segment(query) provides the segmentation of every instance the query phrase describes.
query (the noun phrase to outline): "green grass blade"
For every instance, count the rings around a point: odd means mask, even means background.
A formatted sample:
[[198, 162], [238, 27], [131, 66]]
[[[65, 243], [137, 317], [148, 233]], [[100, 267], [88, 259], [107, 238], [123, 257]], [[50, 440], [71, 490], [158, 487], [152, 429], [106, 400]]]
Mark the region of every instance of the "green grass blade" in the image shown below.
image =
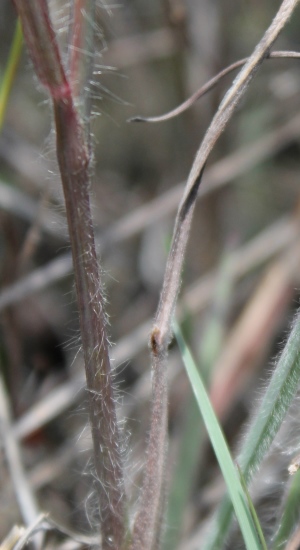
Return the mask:
[[192, 387], [195, 396], [205, 424], [209, 434], [210, 439], [216, 455], [230, 495], [232, 502], [243, 536], [247, 550], [261, 550], [261, 545], [257, 533], [237, 471], [231, 457], [224, 437], [212, 407], [196, 366], [182, 336], [180, 329], [175, 324], [175, 333], [182, 356]]
[[[270, 381], [258, 411], [251, 424], [248, 433], [244, 439], [244, 443], [238, 461], [246, 481], [248, 483], [259, 466], [268, 451], [273, 440], [279, 429], [287, 411], [298, 389], [300, 380], [300, 316], [298, 315], [295, 322], [288, 340]], [[230, 528], [231, 523], [232, 507], [230, 499], [225, 497], [218, 511], [210, 530], [208, 538], [204, 545], [203, 550], [217, 550], [222, 547], [225, 538]]]
[[[202, 420], [199, 416], [199, 409], [196, 401], [193, 397], [188, 399], [183, 420], [182, 435], [174, 473], [170, 489], [167, 508], [166, 521], [167, 528], [165, 532], [162, 546], [163, 550], [173, 550], [178, 546], [182, 529], [184, 514], [194, 481], [201, 464], [203, 444], [207, 437], [206, 431]], [[213, 298], [213, 302], [207, 316], [206, 323], [202, 335], [199, 353], [199, 365], [201, 365], [201, 374], [205, 384], [209, 379], [212, 368], [220, 352], [223, 340], [228, 312], [232, 294], [233, 282], [231, 247], [225, 251], [221, 261]]]
[[22, 33], [20, 21], [18, 18], [17, 22], [12, 44], [7, 65], [4, 73], [2, 81], [0, 87], [0, 130], [1, 130], [7, 105], [15, 74], [17, 68], [21, 53], [22, 49]]
[[247, 500], [249, 509], [251, 514], [258, 534], [261, 544], [263, 550], [268, 550], [264, 536], [258, 517], [254, 506], [249, 492], [247, 486], [245, 479], [241, 470], [238, 464], [237, 463], [237, 467], [239, 472], [242, 488], [243, 487]]
[[289, 539], [295, 527], [295, 525], [299, 525], [300, 507], [300, 471], [299, 469], [291, 481], [288, 494], [284, 504], [284, 508], [280, 522], [279, 528], [278, 528], [272, 548], [275, 550], [282, 550], [286, 545], [287, 540]]

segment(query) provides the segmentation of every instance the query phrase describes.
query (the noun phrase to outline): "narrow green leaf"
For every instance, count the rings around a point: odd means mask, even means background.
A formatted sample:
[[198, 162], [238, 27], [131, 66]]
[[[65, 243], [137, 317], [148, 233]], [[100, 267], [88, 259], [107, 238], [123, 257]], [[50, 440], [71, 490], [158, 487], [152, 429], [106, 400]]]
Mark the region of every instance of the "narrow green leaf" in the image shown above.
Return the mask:
[[247, 501], [236, 469], [231, 457], [227, 444], [212, 407], [198, 371], [190, 352], [185, 343], [179, 327], [175, 325], [174, 330], [190, 382], [210, 438], [213, 447], [228, 489], [230, 496], [243, 536], [247, 550], [261, 550], [261, 546], [251, 514], [248, 508]]
[[4, 73], [0, 88], [0, 129], [2, 128], [3, 122], [8, 100], [12, 85], [22, 49], [22, 33], [20, 21], [18, 18], [17, 22], [12, 44], [7, 65]]
[[280, 522], [279, 529], [278, 527], [273, 546], [273, 550], [280, 550], [286, 547], [286, 542], [290, 537], [295, 527], [295, 525], [299, 525], [300, 507], [300, 469], [295, 474], [291, 481], [290, 487], [284, 503], [284, 508]]
[[[298, 389], [300, 380], [300, 316], [298, 315], [295, 322], [288, 340], [269, 383], [263, 399], [257, 413], [254, 417], [244, 441], [238, 460], [247, 484], [249, 482], [268, 451], [274, 438], [278, 431], [289, 407]], [[220, 506], [211, 527], [207, 540], [204, 545], [203, 550], [217, 550], [221, 548], [231, 526], [232, 507], [230, 499], [226, 496]]]
[[[192, 487], [203, 457], [201, 452], [204, 447], [204, 443], [207, 437], [206, 431], [202, 420], [199, 416], [199, 409], [196, 401], [193, 397], [188, 399], [183, 420], [182, 435], [174, 473], [170, 489], [167, 508], [166, 522], [167, 528], [164, 536], [162, 550], [173, 550], [177, 546], [181, 535], [184, 513]], [[201, 372], [205, 385], [209, 379], [212, 368], [220, 352], [223, 340], [229, 306], [231, 302], [233, 280], [231, 245], [225, 252], [221, 260], [212, 303], [208, 313], [205, 326], [202, 335], [199, 351], [199, 365], [201, 365]]]
[[249, 492], [247, 486], [245, 479], [241, 470], [238, 464], [237, 465], [238, 471], [240, 476], [241, 484], [244, 490], [247, 500], [249, 508], [256, 528], [262, 547], [263, 550], [268, 550], [264, 536], [258, 517], [254, 506]]

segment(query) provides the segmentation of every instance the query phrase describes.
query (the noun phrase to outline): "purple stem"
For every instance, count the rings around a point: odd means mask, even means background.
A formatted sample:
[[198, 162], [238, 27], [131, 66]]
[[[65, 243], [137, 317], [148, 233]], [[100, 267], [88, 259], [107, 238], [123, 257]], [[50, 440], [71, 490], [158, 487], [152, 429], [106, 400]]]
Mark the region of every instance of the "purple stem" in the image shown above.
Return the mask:
[[103, 297], [94, 240], [94, 233], [90, 207], [89, 191], [90, 185], [90, 155], [85, 134], [85, 129], [74, 105], [71, 87], [65, 73], [55, 35], [52, 27], [46, 0], [14, 0], [23, 28], [24, 37], [37, 74], [43, 84], [48, 90], [52, 98], [56, 131], [57, 155], [64, 192], [72, 253], [81, 330], [81, 336], [89, 397], [89, 410], [94, 449], [97, 493], [99, 497], [101, 532], [101, 549], [119, 550], [126, 547], [125, 516], [126, 509], [121, 451], [121, 440], [117, 423], [116, 404], [113, 388]]

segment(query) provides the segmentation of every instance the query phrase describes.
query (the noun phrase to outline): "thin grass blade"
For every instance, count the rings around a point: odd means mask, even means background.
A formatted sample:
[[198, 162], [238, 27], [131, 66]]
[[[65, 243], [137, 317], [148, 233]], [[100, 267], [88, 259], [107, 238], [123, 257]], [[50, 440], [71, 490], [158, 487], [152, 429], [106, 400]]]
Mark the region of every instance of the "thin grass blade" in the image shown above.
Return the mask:
[[23, 41], [20, 20], [18, 19], [17, 21], [13, 39], [6, 68], [3, 77], [0, 88], [0, 129], [2, 128], [4, 117], [6, 110], [17, 67], [19, 62], [22, 49], [22, 45]]
[[223, 475], [237, 517], [247, 550], [261, 550], [261, 545], [248, 505], [236, 468], [232, 460], [228, 447], [221, 429], [210, 402], [199, 373], [192, 356], [184, 340], [178, 325], [175, 324], [174, 329], [175, 334], [192, 388], [200, 410]]
[[267, 547], [265, 539], [259, 520], [253, 503], [244, 477], [242, 472], [238, 464], [237, 463], [237, 467], [239, 472], [242, 488], [243, 487], [247, 500], [249, 508], [260, 540], [261, 541], [262, 549], [264, 550], [268, 550]]
[[299, 520], [300, 510], [300, 470], [298, 470], [291, 482], [287, 496], [284, 505], [284, 509], [281, 517], [279, 526], [272, 546], [273, 550], [281, 550], [285, 548], [286, 542], [290, 537], [295, 527]]
[[[248, 484], [268, 451], [296, 394], [300, 381], [300, 315], [298, 315], [295, 322], [288, 340], [276, 367], [256, 415], [251, 424], [248, 433], [244, 439], [244, 443], [238, 459], [243, 474]], [[225, 538], [230, 528], [232, 512], [232, 506], [229, 498], [225, 497], [217, 513], [208, 538], [203, 548], [207, 550], [216, 550], [222, 547]]]

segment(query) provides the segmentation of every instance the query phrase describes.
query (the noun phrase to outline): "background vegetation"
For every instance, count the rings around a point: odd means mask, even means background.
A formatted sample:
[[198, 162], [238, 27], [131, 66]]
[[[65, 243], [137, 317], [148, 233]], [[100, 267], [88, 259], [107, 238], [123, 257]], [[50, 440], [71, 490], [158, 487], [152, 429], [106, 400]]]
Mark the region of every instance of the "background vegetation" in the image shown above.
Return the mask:
[[[142, 0], [116, 6], [98, 7], [96, 24], [99, 78], [90, 89], [95, 115], [91, 126], [95, 137], [93, 211], [104, 274], [114, 363], [120, 395], [120, 416], [126, 415], [127, 455], [126, 482], [135, 500], [134, 488], [140, 486], [151, 391], [149, 365], [148, 336], [159, 296], [176, 208], [197, 148], [222, 97], [233, 79], [228, 76], [181, 117], [155, 125], [128, 124], [127, 119], [137, 114], [152, 116], [172, 109], [228, 64], [250, 54], [274, 15], [274, 2], [190, 1], [171, 0], [146, 2]], [[267, 60], [210, 158], [196, 209], [186, 258], [179, 311], [187, 339], [210, 387], [211, 400], [234, 450], [268, 378], [273, 359], [280, 350], [298, 301], [299, 269], [299, 60]], [[20, 450], [29, 492], [37, 496], [38, 507], [66, 528], [90, 536], [95, 530], [97, 518], [90, 465], [91, 441], [87, 425], [86, 398], [70, 253], [47, 98], [32, 77], [32, 68], [24, 51], [10, 96], [0, 137], [1, 315], [1, 368], [9, 401], [2, 415], [9, 430], [3, 435], [4, 447], [9, 448], [6, 437], [9, 432]], [[170, 379], [169, 416], [170, 451], [168, 460], [169, 510], [166, 515], [165, 548], [202, 548], [203, 528], [224, 493], [224, 483], [198, 418], [180, 355], [175, 346], [171, 349], [168, 374]], [[289, 488], [288, 466], [300, 449], [296, 402], [252, 491], [267, 536], [273, 533], [280, 510], [280, 500]], [[0, 502], [1, 510], [0, 541], [14, 525], [22, 521], [10, 460], [3, 451]], [[11, 1], [4, 0], [0, 5], [1, 75], [7, 64], [16, 21]], [[299, 50], [299, 8], [275, 45], [276, 49]], [[51, 2], [57, 28], [63, 29], [66, 3]], [[52, 538], [49, 549], [72, 543]], [[236, 537], [229, 547], [238, 548], [240, 543]], [[294, 528], [299, 519], [294, 507]]]

